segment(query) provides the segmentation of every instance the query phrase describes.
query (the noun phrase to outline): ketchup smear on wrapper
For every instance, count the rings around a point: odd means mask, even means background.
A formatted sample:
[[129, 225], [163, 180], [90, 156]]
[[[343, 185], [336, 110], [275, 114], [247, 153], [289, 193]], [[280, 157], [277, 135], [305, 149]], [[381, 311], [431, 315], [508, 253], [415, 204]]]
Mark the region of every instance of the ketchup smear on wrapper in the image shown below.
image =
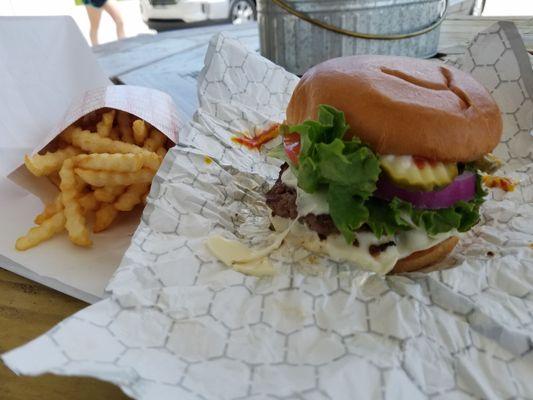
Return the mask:
[[234, 137], [231, 140], [236, 143], [240, 144], [250, 149], [255, 149], [259, 150], [262, 146], [264, 144], [276, 138], [280, 134], [279, 125], [280, 124], [276, 124], [262, 131], [258, 134], [253, 137], [248, 137], [244, 136]]

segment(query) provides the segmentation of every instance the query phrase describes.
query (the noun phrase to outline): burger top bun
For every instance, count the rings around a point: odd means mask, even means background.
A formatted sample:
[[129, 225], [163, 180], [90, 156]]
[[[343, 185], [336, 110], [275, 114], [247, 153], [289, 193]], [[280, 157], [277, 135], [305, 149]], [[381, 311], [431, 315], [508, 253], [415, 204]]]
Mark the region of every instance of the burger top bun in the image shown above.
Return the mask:
[[317, 65], [306, 72], [296, 87], [288, 106], [286, 123], [297, 124], [309, 119], [316, 119], [319, 104], [329, 104], [344, 112], [347, 122], [351, 126], [346, 137], [357, 136], [379, 154], [414, 155], [440, 161], [459, 162], [472, 161], [491, 151], [499, 142], [502, 134], [502, 121], [498, 106], [484, 87], [469, 75], [455, 68], [437, 62], [405, 57], [381, 56], [353, 56], [332, 59]]

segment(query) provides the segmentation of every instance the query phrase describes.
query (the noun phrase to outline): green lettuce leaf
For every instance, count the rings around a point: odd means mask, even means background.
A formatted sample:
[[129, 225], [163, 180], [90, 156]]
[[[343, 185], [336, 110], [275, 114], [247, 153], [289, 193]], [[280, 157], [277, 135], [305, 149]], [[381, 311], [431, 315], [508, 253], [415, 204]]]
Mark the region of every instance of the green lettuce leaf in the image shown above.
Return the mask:
[[354, 232], [358, 229], [368, 220], [369, 214], [368, 210], [364, 204], [364, 199], [354, 195], [352, 190], [347, 186], [333, 184], [329, 186], [327, 194], [327, 199], [332, 219], [336, 226], [344, 237], [347, 243], [353, 243], [355, 239]]
[[298, 172], [298, 185], [305, 191], [309, 193], [314, 193], [318, 188], [320, 181], [320, 177], [319, 170], [314, 160], [310, 157], [301, 157], [299, 161]]
[[409, 230], [413, 228], [411, 221], [412, 206], [408, 203], [395, 198], [390, 202], [376, 198], [371, 198], [365, 204], [369, 211], [369, 217], [366, 222], [376, 237], [380, 238], [384, 235], [392, 235], [397, 232], [403, 230]]
[[345, 142], [337, 138], [330, 143], [321, 143], [317, 144], [318, 162], [318, 167], [321, 177], [327, 182], [331, 184], [350, 186], [356, 188], [355, 193], [366, 199], [376, 190], [376, 184], [380, 171], [379, 162], [376, 157], [368, 148], [361, 145], [355, 146], [351, 145], [350, 148], [346, 148]]

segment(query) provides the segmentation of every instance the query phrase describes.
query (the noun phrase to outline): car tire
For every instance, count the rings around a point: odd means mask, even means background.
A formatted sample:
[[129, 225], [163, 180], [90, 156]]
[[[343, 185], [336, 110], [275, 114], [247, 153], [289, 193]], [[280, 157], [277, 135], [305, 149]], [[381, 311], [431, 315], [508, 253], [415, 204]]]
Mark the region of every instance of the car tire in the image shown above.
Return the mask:
[[230, 22], [234, 24], [240, 24], [257, 20], [257, 13], [256, 4], [254, 0], [233, 0], [231, 3], [229, 17]]

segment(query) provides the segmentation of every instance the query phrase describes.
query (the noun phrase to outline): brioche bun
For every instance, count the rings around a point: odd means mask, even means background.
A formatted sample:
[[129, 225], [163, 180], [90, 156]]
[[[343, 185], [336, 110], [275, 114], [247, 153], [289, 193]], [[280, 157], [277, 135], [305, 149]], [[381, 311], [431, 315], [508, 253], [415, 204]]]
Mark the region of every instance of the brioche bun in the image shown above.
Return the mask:
[[357, 136], [379, 154], [413, 155], [446, 162], [467, 162], [475, 160], [492, 150], [499, 143], [502, 132], [502, 120], [498, 106], [484, 87], [471, 76], [455, 68], [438, 62], [404, 57], [382, 56], [353, 56], [332, 59], [317, 65], [305, 73], [296, 87], [287, 109], [286, 123], [297, 124], [309, 119], [316, 119], [319, 104], [328, 104], [344, 112], [347, 122], [350, 126], [347, 136]]
[[395, 274], [395, 273], [412, 272], [428, 267], [444, 259], [454, 248], [459, 241], [458, 237], [453, 236], [434, 246], [428, 249], [416, 252], [398, 261], [390, 273]]

